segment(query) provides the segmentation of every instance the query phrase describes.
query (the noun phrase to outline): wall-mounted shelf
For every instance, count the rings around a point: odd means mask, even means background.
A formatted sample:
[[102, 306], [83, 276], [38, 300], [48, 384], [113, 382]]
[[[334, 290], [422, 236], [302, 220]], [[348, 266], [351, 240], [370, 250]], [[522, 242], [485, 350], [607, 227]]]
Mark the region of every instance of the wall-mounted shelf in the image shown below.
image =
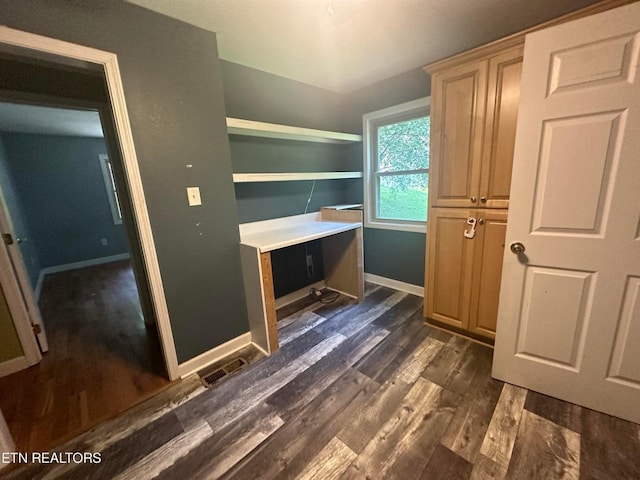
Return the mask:
[[362, 142], [362, 136], [354, 134], [305, 128], [276, 124], [227, 117], [227, 128], [229, 134], [263, 137], [291, 140], [314, 142], [340, 144], [345, 144], [358, 142]]
[[348, 179], [363, 178], [363, 172], [298, 172], [294, 173], [237, 173], [233, 174], [233, 183], [271, 182], [284, 181], [317, 180]]

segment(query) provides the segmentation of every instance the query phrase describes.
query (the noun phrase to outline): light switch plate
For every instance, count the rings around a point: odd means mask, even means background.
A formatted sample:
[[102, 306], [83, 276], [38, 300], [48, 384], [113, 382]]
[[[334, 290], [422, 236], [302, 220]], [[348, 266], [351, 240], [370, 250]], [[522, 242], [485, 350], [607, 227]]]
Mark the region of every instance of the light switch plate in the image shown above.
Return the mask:
[[187, 193], [189, 206], [197, 206], [202, 204], [201, 199], [199, 187], [187, 187]]

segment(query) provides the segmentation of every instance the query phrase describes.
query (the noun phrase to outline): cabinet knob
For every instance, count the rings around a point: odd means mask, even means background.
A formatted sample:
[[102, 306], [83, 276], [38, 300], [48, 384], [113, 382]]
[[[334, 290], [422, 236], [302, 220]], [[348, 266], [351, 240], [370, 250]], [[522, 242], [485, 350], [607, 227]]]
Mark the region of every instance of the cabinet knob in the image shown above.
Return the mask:
[[471, 198], [470, 196], [470, 200], [472, 203], [476, 203], [477, 202], [477, 198], [476, 196], [472, 196]]
[[486, 203], [487, 202], [487, 198], [484, 196], [483, 195], [480, 199], [480, 200], [482, 203]]
[[485, 220], [481, 218], [482, 219], [478, 219], [478, 224], [480, 225], [484, 225], [485, 221]]

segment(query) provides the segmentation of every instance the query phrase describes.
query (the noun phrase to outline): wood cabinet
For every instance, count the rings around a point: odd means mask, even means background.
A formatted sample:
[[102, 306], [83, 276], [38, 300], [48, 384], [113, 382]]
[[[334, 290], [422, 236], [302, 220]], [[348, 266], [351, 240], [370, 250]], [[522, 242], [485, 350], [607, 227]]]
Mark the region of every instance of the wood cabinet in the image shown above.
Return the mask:
[[[426, 278], [426, 285], [431, 286], [426, 290], [425, 316], [442, 323], [491, 339], [495, 337], [495, 332], [506, 227], [507, 212], [502, 210], [476, 209], [431, 208], [428, 229], [428, 268]], [[474, 238], [468, 238], [463, 234], [472, 230], [467, 221], [470, 217], [476, 220]]]
[[[431, 153], [427, 242], [427, 264], [425, 276], [425, 317], [475, 336], [493, 341], [495, 336], [511, 174], [515, 139], [523, 55], [523, 41], [505, 45], [491, 45], [485, 50], [479, 49], [471, 56], [454, 57], [424, 68], [432, 74]], [[466, 238], [464, 232], [470, 230], [469, 217], [477, 220], [474, 238]]]
[[486, 58], [466, 62], [433, 72], [432, 83], [430, 192], [430, 205], [437, 207], [472, 207], [507, 208], [515, 137], [523, 47], [519, 44], [503, 50], [494, 51]]

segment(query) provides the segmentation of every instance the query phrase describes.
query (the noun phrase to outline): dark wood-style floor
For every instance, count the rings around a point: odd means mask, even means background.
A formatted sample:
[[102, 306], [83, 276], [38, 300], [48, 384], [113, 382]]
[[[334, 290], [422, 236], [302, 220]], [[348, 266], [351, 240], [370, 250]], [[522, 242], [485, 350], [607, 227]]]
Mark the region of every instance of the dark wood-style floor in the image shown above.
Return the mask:
[[47, 275], [44, 280], [39, 306], [47, 331], [50, 349], [40, 364], [0, 379], [0, 406], [19, 451], [26, 452], [47, 450], [118, 414], [153, 395], [170, 383], [163, 376], [163, 360], [154, 327], [146, 329], [130, 264], [127, 260], [113, 263]]
[[312, 304], [280, 321], [281, 349], [270, 357], [259, 360], [206, 391], [195, 375], [170, 387], [151, 400], [61, 447], [61, 451], [102, 452], [100, 464], [31, 465], [8, 475], [13, 479], [52, 478], [79, 479], [190, 479], [194, 478], [257, 479], [491, 479], [640, 479], [640, 426], [491, 379], [491, 349], [424, 325], [420, 298], [383, 288], [368, 287], [366, 300], [358, 306], [343, 299], [332, 305]]

